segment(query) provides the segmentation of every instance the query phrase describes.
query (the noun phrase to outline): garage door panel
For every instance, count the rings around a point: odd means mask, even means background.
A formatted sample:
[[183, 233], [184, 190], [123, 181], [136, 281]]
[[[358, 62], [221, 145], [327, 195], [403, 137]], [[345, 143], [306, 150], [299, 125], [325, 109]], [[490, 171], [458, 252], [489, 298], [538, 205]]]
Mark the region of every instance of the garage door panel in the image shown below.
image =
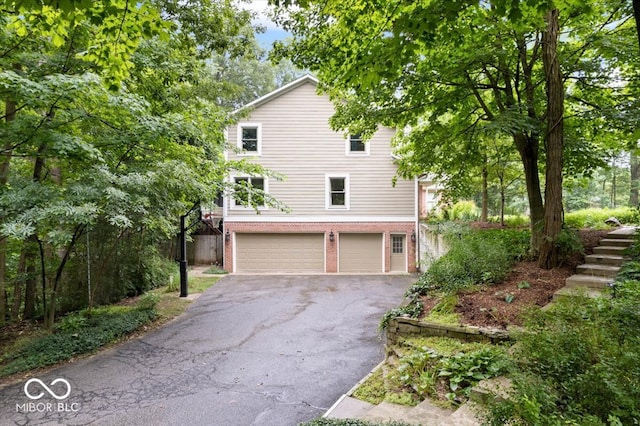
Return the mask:
[[362, 273], [379, 273], [383, 272], [383, 239], [382, 234], [376, 233], [341, 233], [339, 236], [339, 272]]
[[236, 272], [324, 272], [324, 234], [273, 234], [267, 233], [255, 234], [237, 233], [236, 238]]

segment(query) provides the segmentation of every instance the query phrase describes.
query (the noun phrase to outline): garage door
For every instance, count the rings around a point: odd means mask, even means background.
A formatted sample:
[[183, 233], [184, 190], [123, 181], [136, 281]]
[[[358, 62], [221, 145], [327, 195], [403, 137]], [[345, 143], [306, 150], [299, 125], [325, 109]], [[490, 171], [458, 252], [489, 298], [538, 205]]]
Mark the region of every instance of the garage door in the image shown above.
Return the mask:
[[247, 272], [256, 273], [265, 272], [284, 273], [291, 272], [295, 273], [308, 272], [324, 272], [324, 234], [249, 234], [237, 233], [236, 238], [236, 272]]
[[382, 234], [361, 234], [355, 233], [351, 234], [340, 233], [339, 238], [339, 272], [375, 273], [379, 273], [383, 272], [383, 243]]

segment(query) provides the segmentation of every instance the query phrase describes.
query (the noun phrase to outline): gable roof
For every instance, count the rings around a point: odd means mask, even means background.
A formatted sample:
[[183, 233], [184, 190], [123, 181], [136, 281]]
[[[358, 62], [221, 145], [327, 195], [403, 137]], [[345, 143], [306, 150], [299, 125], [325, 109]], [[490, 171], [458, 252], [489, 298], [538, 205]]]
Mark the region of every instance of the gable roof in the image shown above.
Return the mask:
[[306, 74], [301, 77], [269, 93], [245, 105], [234, 111], [236, 113], [249, 108], [254, 108], [264, 104], [296, 88], [306, 83], [311, 83], [317, 86], [319, 84], [319, 80], [311, 74]]

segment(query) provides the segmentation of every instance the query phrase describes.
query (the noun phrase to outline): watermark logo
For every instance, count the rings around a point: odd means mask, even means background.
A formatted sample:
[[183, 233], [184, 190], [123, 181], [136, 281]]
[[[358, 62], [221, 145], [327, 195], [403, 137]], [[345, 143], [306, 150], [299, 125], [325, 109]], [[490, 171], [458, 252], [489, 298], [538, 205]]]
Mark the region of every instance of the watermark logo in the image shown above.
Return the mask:
[[63, 412], [72, 413], [80, 410], [80, 404], [75, 402], [32, 402], [39, 400], [47, 395], [59, 401], [67, 399], [71, 393], [71, 385], [65, 378], [58, 378], [47, 384], [41, 380], [36, 378], [32, 378], [26, 382], [23, 388], [24, 393], [30, 402], [16, 404], [16, 411], [23, 413], [50, 413], [55, 412], [59, 413]]
[[63, 383], [66, 387], [66, 391], [64, 394], [60, 395], [57, 394], [42, 381], [36, 378], [32, 378], [26, 382], [24, 388], [24, 392], [27, 397], [32, 400], [37, 400], [41, 398], [45, 395], [44, 392], [40, 392], [40, 393], [36, 395], [32, 395], [29, 391], [29, 386], [33, 383], [37, 383], [54, 398], [58, 400], [66, 399], [70, 395], [71, 391], [71, 387], [68, 381], [62, 378], [54, 379], [50, 384], [50, 386], [54, 386], [58, 383]]

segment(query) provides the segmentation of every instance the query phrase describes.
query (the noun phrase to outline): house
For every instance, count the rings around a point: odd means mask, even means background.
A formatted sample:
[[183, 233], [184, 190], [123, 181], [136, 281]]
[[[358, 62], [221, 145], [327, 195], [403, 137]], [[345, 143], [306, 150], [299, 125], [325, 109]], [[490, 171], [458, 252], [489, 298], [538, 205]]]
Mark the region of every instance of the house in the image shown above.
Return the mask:
[[357, 134], [345, 137], [344, 133], [331, 130], [328, 119], [335, 113], [328, 96], [316, 93], [318, 79], [307, 75], [248, 104], [243, 109], [250, 113], [236, 124], [227, 129], [228, 144], [238, 149], [229, 149], [226, 154], [229, 160], [247, 159], [285, 176], [283, 180], [262, 176], [231, 175], [231, 183], [263, 189], [265, 193], [288, 206], [288, 211], [265, 206], [253, 208], [246, 204], [251, 201], [263, 204], [263, 198], [249, 200], [251, 191], [237, 191], [224, 197], [223, 207], [224, 269], [237, 273], [402, 273], [415, 271], [417, 258], [418, 194], [417, 180], [394, 179], [396, 172], [391, 145], [394, 130], [382, 127], [366, 144]]

